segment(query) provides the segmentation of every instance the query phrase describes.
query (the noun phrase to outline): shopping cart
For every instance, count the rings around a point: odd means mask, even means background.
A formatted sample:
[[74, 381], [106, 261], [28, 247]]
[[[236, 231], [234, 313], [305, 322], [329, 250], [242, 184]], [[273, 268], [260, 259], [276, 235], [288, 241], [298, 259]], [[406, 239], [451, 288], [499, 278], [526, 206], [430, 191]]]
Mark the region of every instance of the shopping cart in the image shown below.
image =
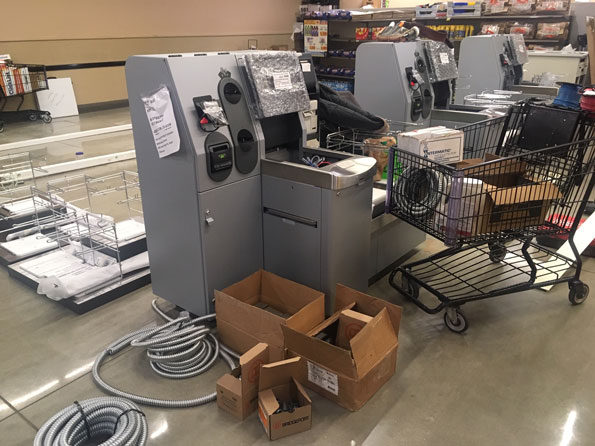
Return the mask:
[[[425, 259], [397, 267], [389, 276], [390, 284], [427, 313], [436, 314], [445, 308], [444, 321], [449, 330], [460, 333], [467, 329], [469, 323], [459, 308], [465, 303], [565, 282], [569, 285], [569, 300], [573, 305], [581, 304], [588, 297], [589, 287], [580, 280], [582, 264], [574, 239], [580, 218], [583, 214], [595, 182], [595, 138], [593, 121], [579, 112], [529, 104], [522, 104], [511, 108], [507, 115], [460, 128], [465, 134], [463, 161], [455, 166], [442, 164], [393, 147], [389, 152], [386, 211], [444, 242], [448, 248]], [[546, 234], [566, 234], [576, 261], [533, 242], [533, 237]], [[433, 304], [419, 294], [422, 288], [436, 297], [438, 302]]]

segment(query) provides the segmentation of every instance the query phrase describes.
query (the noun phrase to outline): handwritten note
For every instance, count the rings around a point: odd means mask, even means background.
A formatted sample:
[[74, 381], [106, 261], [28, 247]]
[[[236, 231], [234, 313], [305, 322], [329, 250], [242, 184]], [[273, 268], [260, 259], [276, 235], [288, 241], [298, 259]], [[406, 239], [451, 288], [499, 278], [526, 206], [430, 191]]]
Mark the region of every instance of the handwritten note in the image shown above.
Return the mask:
[[142, 99], [144, 103], [147, 116], [150, 125], [157, 150], [160, 158], [167, 156], [179, 151], [180, 147], [180, 139], [176, 122], [173, 110], [173, 106], [169, 91], [166, 87], [162, 87], [160, 90], [148, 97]]

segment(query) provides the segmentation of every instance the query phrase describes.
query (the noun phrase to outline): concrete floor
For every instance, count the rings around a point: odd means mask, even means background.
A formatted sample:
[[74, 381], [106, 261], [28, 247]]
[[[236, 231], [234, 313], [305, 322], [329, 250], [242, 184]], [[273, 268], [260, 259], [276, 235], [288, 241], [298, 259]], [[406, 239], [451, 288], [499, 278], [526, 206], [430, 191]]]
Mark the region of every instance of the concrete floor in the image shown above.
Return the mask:
[[[595, 302], [590, 299], [578, 307], [569, 306], [567, 285], [557, 285], [551, 292], [531, 291], [470, 304], [463, 307], [471, 325], [464, 335], [453, 334], [445, 328], [441, 315], [429, 316], [394, 291], [383, 277], [368, 292], [404, 307], [396, 375], [358, 412], [351, 413], [312, 392], [313, 406], [313, 427], [310, 431], [277, 441], [282, 444], [449, 445], [590, 445], [595, 435], [595, 384], [590, 381], [595, 365]], [[102, 395], [93, 382], [89, 371], [94, 357], [111, 341], [152, 321], [160, 321], [149, 306], [154, 294], [148, 286], [84, 315], [73, 314], [58, 303], [46, 299], [12, 278], [2, 269], [0, 273], [0, 297], [0, 443], [10, 445], [30, 445], [37, 429], [51, 416], [74, 401]], [[144, 407], [150, 430], [149, 444], [179, 445], [194, 444], [269, 444], [255, 413], [242, 423], [210, 404], [202, 407], [182, 410], [167, 410]], [[154, 375], [141, 351], [129, 350], [108, 362], [102, 370], [107, 381], [123, 389], [150, 394], [157, 397], [184, 398], [213, 391], [215, 381], [226, 369], [220, 361], [208, 374], [185, 381], [169, 381]], [[440, 250], [440, 242], [429, 239], [416, 250], [415, 259]], [[595, 286], [595, 259], [585, 258], [583, 281]], [[118, 164], [99, 168], [103, 172], [119, 170], [124, 166]]]

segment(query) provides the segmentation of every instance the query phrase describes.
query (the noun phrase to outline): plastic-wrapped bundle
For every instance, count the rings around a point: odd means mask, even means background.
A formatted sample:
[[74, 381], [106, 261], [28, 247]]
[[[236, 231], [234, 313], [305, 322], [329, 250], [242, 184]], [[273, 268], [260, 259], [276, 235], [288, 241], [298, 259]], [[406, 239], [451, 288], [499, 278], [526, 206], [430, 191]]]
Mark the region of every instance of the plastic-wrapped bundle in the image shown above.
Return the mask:
[[243, 63], [251, 92], [255, 111], [259, 118], [275, 116], [301, 111], [308, 110], [310, 106], [308, 94], [297, 52], [272, 51], [248, 52], [240, 59]]
[[429, 75], [430, 81], [431, 83], [458, 78], [458, 72], [453, 50], [451, 50], [445, 43], [429, 40], [424, 42], [430, 63]]

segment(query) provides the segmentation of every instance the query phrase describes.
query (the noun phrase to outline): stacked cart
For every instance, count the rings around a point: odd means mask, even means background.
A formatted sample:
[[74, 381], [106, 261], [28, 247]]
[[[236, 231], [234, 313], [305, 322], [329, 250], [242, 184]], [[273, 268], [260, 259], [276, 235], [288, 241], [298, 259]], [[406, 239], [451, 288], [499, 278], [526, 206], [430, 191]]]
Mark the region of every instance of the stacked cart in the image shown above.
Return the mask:
[[[39, 119], [46, 123], [50, 123], [52, 119], [50, 113], [46, 111], [30, 109], [26, 110], [21, 110], [25, 95], [48, 89], [47, 75], [45, 66], [41, 65], [27, 65], [7, 63], [0, 63], [0, 132], [4, 131], [4, 122], [8, 121], [29, 120], [34, 121]], [[19, 100], [15, 110], [5, 110], [9, 98], [18, 96]]]
[[[574, 238], [595, 182], [594, 121], [578, 112], [537, 105], [523, 104], [512, 107], [507, 115], [461, 128], [465, 134], [464, 160], [456, 165], [441, 164], [394, 147], [390, 149], [386, 210], [403, 220], [444, 242], [449, 248], [427, 258], [396, 268], [389, 277], [390, 284], [426, 312], [433, 314], [445, 309], [444, 321], [450, 330], [460, 333], [467, 329], [468, 323], [460, 308], [463, 304], [477, 300], [544, 287], [563, 282], [568, 283], [570, 303], [578, 305], [588, 297], [589, 287], [580, 280], [582, 262]], [[534, 236], [565, 234], [575, 259], [564, 256], [535, 243]], [[420, 289], [425, 289], [437, 298], [438, 303], [432, 305], [420, 297]]]

